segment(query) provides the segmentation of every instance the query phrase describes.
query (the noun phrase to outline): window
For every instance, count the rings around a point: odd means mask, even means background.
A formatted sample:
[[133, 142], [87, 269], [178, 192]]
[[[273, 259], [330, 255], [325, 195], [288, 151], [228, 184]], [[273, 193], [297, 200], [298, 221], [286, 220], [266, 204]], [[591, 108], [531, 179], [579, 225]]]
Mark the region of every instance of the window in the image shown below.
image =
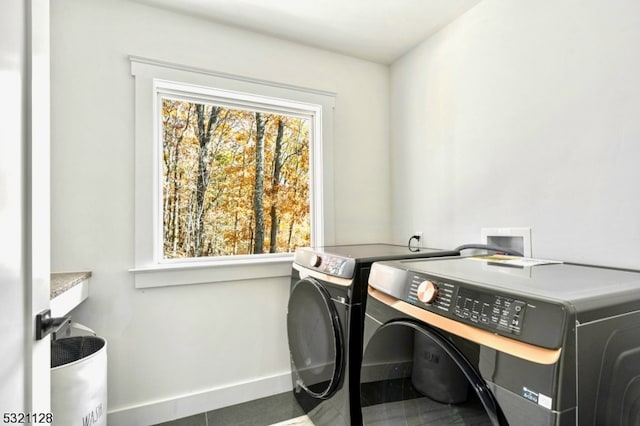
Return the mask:
[[290, 253], [298, 246], [311, 245], [310, 179], [309, 152], [313, 139], [311, 130], [317, 119], [316, 111], [289, 107], [275, 99], [260, 99], [248, 104], [240, 94], [182, 87], [173, 83], [157, 82], [158, 114], [156, 118], [160, 123], [162, 191], [161, 206], [163, 221], [160, 241], [163, 259], [174, 259], [270, 253]]
[[135, 260], [134, 274], [137, 287], [183, 284], [288, 275], [293, 250], [300, 245], [319, 245], [333, 240], [331, 144], [331, 131], [334, 94], [131, 57], [132, 73], [135, 78], [136, 121]]

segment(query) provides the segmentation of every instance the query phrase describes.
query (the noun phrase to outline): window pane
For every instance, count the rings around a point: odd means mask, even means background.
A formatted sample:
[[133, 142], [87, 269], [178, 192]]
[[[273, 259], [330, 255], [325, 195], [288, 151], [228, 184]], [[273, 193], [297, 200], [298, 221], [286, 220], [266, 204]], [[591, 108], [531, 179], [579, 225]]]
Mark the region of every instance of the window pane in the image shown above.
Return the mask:
[[291, 252], [298, 246], [310, 245], [311, 229], [310, 224], [309, 153], [311, 117], [307, 118], [232, 108], [209, 103], [166, 97], [162, 97], [162, 155], [163, 258], [168, 259], [214, 256]]

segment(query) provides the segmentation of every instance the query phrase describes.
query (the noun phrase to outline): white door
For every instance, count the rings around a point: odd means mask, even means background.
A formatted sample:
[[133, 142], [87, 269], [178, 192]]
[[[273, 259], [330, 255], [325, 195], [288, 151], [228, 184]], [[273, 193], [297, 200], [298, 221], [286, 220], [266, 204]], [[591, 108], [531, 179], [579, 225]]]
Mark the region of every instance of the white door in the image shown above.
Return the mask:
[[37, 424], [39, 419], [33, 416], [50, 412], [50, 338], [35, 340], [35, 315], [49, 306], [50, 249], [49, 166], [50, 161], [49, 134], [49, 0], [1, 0], [0, 5], [0, 328], [0, 417], [0, 424]]

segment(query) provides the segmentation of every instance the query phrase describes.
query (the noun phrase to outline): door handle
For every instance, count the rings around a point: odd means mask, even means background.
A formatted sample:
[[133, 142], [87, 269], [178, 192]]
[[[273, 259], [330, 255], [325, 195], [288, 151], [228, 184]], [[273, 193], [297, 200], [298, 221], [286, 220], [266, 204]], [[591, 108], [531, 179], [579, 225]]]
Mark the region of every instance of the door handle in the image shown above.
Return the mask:
[[70, 325], [71, 321], [71, 316], [52, 318], [50, 309], [47, 309], [36, 315], [36, 326], [35, 330], [36, 334], [36, 340], [40, 340], [53, 332], [54, 335]]

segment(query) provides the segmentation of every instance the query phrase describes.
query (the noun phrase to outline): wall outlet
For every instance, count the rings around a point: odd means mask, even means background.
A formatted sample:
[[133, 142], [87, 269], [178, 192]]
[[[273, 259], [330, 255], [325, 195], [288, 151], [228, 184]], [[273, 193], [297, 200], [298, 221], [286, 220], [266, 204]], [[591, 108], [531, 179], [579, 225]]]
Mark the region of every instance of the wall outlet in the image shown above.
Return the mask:
[[481, 240], [484, 244], [495, 245], [501, 247], [515, 250], [521, 253], [526, 257], [532, 257], [531, 234], [531, 228], [519, 227], [514, 227], [510, 228], [481, 228]]

